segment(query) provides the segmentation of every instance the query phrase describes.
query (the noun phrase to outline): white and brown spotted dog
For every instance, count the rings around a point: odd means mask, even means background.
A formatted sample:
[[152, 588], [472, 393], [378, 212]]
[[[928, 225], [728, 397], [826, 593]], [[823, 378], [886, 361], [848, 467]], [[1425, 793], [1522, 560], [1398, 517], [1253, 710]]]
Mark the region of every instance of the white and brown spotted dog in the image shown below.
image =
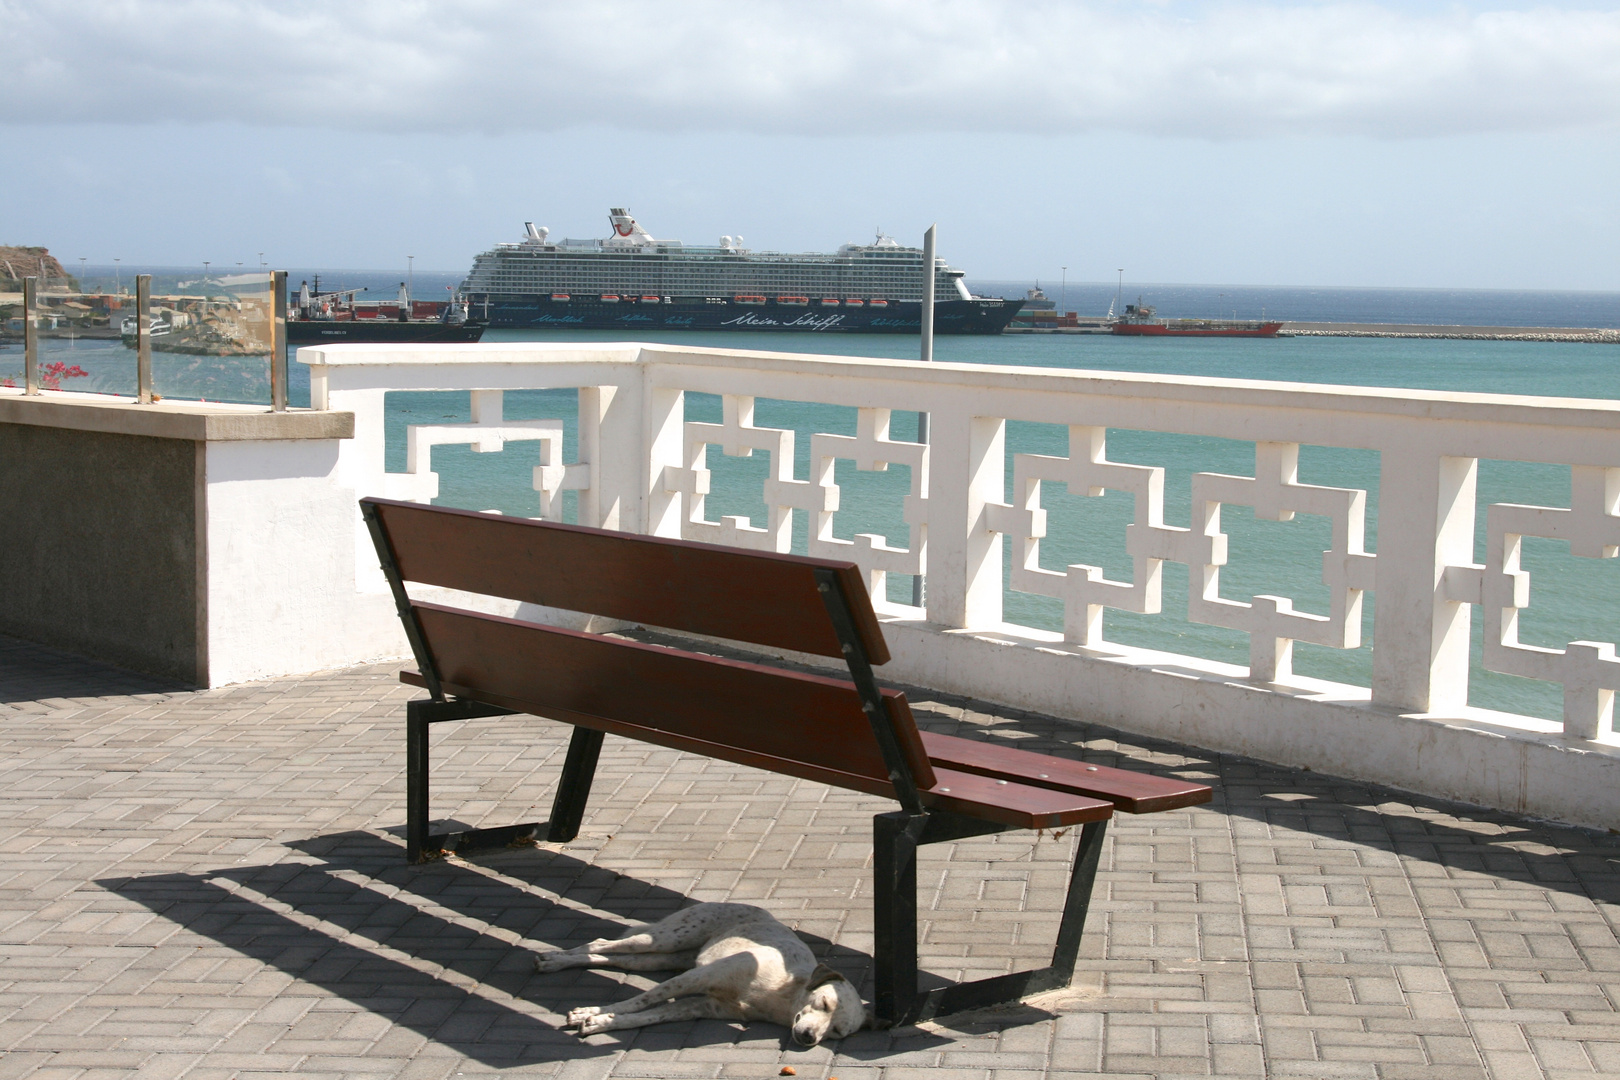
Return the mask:
[[585, 1035], [670, 1021], [709, 1018], [745, 1021], [764, 1020], [788, 1026], [796, 1043], [812, 1047], [825, 1038], [846, 1036], [871, 1021], [856, 989], [844, 976], [816, 962], [809, 948], [787, 927], [759, 907], [728, 903], [699, 903], [652, 924], [633, 928], [619, 939], [600, 939], [570, 950], [544, 953], [536, 957], [536, 968], [543, 973], [576, 967], [610, 966], [632, 971], [677, 970], [684, 972], [647, 991], [608, 1007], [579, 1007], [568, 1013], [567, 1024]]

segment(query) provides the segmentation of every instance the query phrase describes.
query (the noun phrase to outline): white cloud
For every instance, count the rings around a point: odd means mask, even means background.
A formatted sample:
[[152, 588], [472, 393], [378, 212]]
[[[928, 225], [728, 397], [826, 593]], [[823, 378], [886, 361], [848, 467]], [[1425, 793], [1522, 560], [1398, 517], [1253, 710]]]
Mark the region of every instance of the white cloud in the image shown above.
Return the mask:
[[[821, 3], [612, 0], [583, 3], [466, 2], [443, 3], [175, 0], [63, 5], [36, 0], [0, 0], [0, 69], [7, 72], [9, 119], [17, 121], [222, 121], [389, 131], [549, 131], [598, 125], [633, 130], [799, 134], [1119, 131], [1218, 138], [1289, 134], [1360, 134], [1385, 137], [1611, 128], [1620, 120], [1620, 9], [1414, 10], [1368, 4], [1165, 6], [975, 0], [825, 0]], [[602, 152], [635, 154], [633, 138]]]

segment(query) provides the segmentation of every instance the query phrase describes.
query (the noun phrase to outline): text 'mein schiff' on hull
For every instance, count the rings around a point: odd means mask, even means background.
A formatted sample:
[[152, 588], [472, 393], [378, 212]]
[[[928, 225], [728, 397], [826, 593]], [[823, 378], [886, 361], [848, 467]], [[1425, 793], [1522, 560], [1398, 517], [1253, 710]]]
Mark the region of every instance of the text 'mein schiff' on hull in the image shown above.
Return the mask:
[[[922, 249], [905, 247], [881, 233], [870, 245], [846, 244], [833, 253], [790, 254], [748, 251], [739, 237], [723, 236], [716, 246], [686, 245], [678, 241], [654, 240], [623, 207], [610, 210], [612, 235], [605, 239], [550, 241], [549, 230], [527, 222], [523, 241], [499, 244], [478, 256], [461, 290], [481, 317], [487, 310], [488, 326], [500, 328], [592, 328], [632, 330], [658, 329], [920, 333]], [[936, 262], [935, 331], [944, 334], [995, 334], [1004, 329], [1022, 302], [972, 296], [963, 282], [963, 272]]]

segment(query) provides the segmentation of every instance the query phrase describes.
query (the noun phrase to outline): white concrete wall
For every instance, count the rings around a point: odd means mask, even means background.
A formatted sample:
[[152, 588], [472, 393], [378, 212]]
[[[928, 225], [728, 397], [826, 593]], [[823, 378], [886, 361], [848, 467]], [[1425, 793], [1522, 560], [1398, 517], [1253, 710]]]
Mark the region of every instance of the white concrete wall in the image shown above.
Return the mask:
[[[210, 683], [215, 686], [283, 674], [318, 670], [404, 655], [408, 648], [389, 594], [358, 591], [354, 511], [357, 495], [337, 477], [341, 440], [218, 442], [206, 444], [207, 570], [207, 634]], [[375, 570], [376, 560], [366, 540], [367, 570]]]

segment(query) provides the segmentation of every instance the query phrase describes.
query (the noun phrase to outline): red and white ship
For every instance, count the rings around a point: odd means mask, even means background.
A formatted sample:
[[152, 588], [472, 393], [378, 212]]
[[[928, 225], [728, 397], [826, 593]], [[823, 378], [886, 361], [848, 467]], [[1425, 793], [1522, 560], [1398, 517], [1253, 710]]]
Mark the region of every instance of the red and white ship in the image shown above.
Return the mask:
[[1155, 308], [1139, 303], [1125, 306], [1124, 315], [1112, 324], [1112, 334], [1128, 336], [1180, 337], [1238, 337], [1251, 338], [1276, 337], [1283, 324], [1279, 321], [1216, 320], [1202, 319], [1155, 319]]

